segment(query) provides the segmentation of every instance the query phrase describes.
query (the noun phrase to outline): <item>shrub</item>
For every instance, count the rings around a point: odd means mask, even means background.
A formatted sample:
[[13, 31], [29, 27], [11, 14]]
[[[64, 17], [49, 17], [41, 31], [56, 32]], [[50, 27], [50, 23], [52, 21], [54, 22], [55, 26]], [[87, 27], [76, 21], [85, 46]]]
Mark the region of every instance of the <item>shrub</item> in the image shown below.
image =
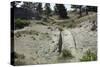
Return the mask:
[[73, 56], [71, 53], [71, 51], [64, 49], [62, 51], [62, 57], [65, 58], [72, 58]]
[[16, 62], [13, 64], [18, 66], [21, 65], [25, 65], [26, 64], [25, 61], [21, 60], [22, 59], [18, 59], [14, 61]]
[[12, 56], [13, 54], [14, 58], [12, 58], [14, 61], [14, 65], [25, 65], [26, 64], [24, 60], [25, 60], [25, 58], [24, 54], [20, 54], [16, 52], [12, 52]]
[[66, 26], [67, 24], [67, 28], [74, 28], [78, 25], [77, 24], [73, 19], [71, 22], [67, 22]]
[[52, 41], [52, 43], [55, 43], [55, 41]]
[[61, 54], [60, 57], [58, 57], [59, 60], [66, 59], [72, 59], [74, 56], [70, 53], [72, 52], [66, 49], [63, 49]]
[[51, 27], [48, 27], [48, 29], [51, 29]]
[[48, 21], [47, 17], [43, 17], [42, 21], [47, 22]]
[[58, 27], [59, 31], [63, 31], [64, 29], [60, 27]]
[[18, 32], [14, 35], [18, 38], [21, 37], [21, 36], [20, 32]]
[[31, 38], [34, 40], [36, 40], [36, 38], [32, 36]]
[[93, 53], [89, 50], [86, 51], [86, 52], [80, 60], [81, 61], [96, 61], [97, 59], [97, 55], [94, 53]]
[[24, 27], [29, 25], [30, 24], [28, 20], [15, 19], [15, 29], [17, 29], [24, 28]]
[[15, 52], [12, 52], [15, 54], [13, 54], [15, 59], [21, 58], [22, 59], [26, 58], [25, 57], [24, 54], [20, 54]]

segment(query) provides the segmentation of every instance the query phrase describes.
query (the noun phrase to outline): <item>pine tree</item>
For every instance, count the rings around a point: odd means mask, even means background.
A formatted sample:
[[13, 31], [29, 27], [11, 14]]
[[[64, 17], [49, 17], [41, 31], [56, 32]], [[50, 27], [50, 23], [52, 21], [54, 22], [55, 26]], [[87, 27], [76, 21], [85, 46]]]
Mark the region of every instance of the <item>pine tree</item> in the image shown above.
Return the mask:
[[87, 6], [88, 11], [97, 12], [97, 6]]
[[42, 3], [38, 3], [38, 6], [37, 4], [36, 9], [38, 16], [38, 17], [36, 18], [41, 19], [43, 10], [42, 7]]
[[88, 15], [88, 7], [87, 6], [85, 7], [86, 15]]
[[57, 12], [57, 14], [58, 14], [60, 18], [68, 18], [67, 14], [67, 10], [66, 10], [64, 5], [62, 4], [56, 4], [55, 7], [55, 12]]
[[23, 5], [21, 6], [23, 9], [32, 10], [34, 8], [36, 3], [28, 2], [23, 2]]
[[52, 11], [50, 7], [50, 3], [46, 3], [45, 6], [45, 13], [48, 19], [51, 14], [51, 10]]
[[71, 8], [74, 8], [75, 10], [79, 9], [79, 14], [81, 18], [82, 14], [82, 5], [71, 5]]
[[11, 2], [11, 8], [17, 8], [17, 6], [20, 2], [21, 4], [21, 1], [15, 1]]

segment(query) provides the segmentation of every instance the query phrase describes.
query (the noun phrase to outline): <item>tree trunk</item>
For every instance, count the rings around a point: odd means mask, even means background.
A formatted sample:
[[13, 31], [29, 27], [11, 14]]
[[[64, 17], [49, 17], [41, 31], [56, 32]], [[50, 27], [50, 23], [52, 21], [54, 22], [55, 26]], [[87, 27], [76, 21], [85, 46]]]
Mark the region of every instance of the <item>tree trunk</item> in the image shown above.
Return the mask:
[[88, 8], [86, 6], [86, 15], [88, 15]]
[[82, 17], [82, 10], [81, 5], [79, 9], [80, 9], [79, 15], [80, 13], [80, 17]]

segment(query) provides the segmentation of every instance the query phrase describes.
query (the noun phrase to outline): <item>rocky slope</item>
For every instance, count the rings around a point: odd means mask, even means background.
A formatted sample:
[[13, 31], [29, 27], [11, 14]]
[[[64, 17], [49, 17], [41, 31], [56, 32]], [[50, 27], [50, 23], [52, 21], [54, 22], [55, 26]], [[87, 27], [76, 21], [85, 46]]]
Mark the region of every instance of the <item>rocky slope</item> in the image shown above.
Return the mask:
[[[14, 44], [15, 52], [19, 54], [23, 55], [26, 57], [23, 59], [16, 59], [15, 61], [17, 65], [19, 61], [24, 63], [21, 64], [43, 64], [54, 63], [71, 62], [76, 62], [80, 61], [80, 57], [81, 59], [82, 57], [87, 50], [91, 50], [94, 53], [98, 52], [97, 51], [97, 31], [95, 30], [91, 30], [94, 24], [92, 23], [95, 22], [96, 24], [96, 21], [91, 21], [87, 20], [85, 21], [80, 23], [77, 27], [73, 28], [63, 28], [63, 31], [61, 32], [62, 40], [62, 52], [60, 55], [58, 51], [59, 36], [60, 32], [58, 27], [55, 25], [43, 25], [38, 23], [40, 22], [35, 23], [31, 21], [31, 26], [23, 28], [24, 29], [16, 30], [14, 32]], [[69, 55], [70, 55], [71, 52], [72, 56], [73, 57], [66, 57], [66, 55], [63, 56], [63, 50], [68, 50], [70, 52]]]

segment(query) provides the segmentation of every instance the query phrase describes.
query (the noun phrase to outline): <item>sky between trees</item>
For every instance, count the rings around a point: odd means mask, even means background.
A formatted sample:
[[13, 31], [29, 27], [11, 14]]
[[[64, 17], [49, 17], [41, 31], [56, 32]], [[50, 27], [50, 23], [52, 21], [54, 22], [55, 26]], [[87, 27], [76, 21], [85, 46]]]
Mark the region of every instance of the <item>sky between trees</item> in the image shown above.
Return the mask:
[[[68, 4], [64, 4], [65, 8], [67, 8], [68, 12], [70, 10], [74, 10], [70, 7], [72, 6]], [[55, 3], [50, 3], [50, 6], [53, 11], [54, 9]], [[16, 6], [19, 7], [24, 3], [22, 2], [20, 3], [18, 3], [20, 4]], [[42, 7], [44, 10], [44, 7], [46, 3], [42, 3]]]

